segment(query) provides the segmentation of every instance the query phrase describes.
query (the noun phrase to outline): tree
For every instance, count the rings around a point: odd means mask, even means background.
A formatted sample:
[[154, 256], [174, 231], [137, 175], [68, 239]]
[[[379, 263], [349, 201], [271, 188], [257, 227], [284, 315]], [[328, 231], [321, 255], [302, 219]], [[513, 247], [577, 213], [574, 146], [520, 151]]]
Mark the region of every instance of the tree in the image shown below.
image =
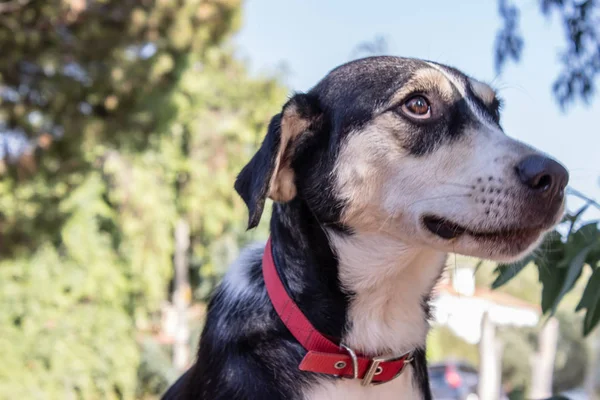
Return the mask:
[[[244, 153], [250, 154], [263, 132], [266, 122], [286, 94], [275, 78], [252, 79], [232, 56], [227, 39], [239, 24], [240, 0], [111, 0], [39, 2], [16, 0], [0, 3], [0, 128], [0, 136], [10, 134], [22, 143], [23, 152], [8, 151], [0, 161], [0, 351], [4, 357], [0, 370], [0, 394], [11, 393], [11, 398], [134, 398], [138, 368], [160, 358], [147, 342], [163, 302], [168, 298], [168, 282], [172, 278], [175, 222], [183, 218], [190, 227], [192, 271], [196, 274], [195, 284], [216, 282], [219, 272], [215, 268], [230, 248], [248, 239], [243, 230], [244, 209], [230, 188]], [[160, 385], [146, 376], [144, 382], [151, 381], [157, 392]], [[149, 348], [153, 355], [139, 353]]]
[[[498, 276], [492, 287], [502, 286], [530, 264], [537, 266], [539, 273], [539, 279], [543, 286], [541, 303], [543, 311], [549, 315], [555, 314], [563, 297], [572, 290], [581, 276], [588, 276], [588, 282], [576, 310], [586, 310], [582, 331], [587, 336], [600, 320], [600, 233], [597, 220], [581, 224], [581, 216], [590, 207], [600, 208], [600, 204], [571, 188], [569, 194], [586, 200], [586, 205], [575, 213], [566, 216], [561, 226], [547, 237], [541, 247], [541, 251], [514, 265], [499, 265], [496, 271]], [[556, 14], [563, 25], [565, 36], [565, 46], [559, 53], [563, 68], [552, 87], [557, 100], [563, 108], [578, 99], [589, 102], [595, 93], [595, 84], [600, 71], [600, 2], [593, 0], [539, 0], [538, 4], [542, 14], [548, 17]], [[499, 11], [503, 24], [497, 35], [495, 47], [495, 63], [499, 73], [508, 61], [519, 61], [525, 42], [519, 30], [520, 18], [520, 7], [509, 0], [498, 0]]]
[[[538, 5], [543, 15], [547, 17], [557, 15], [563, 26], [565, 37], [565, 46], [559, 53], [563, 68], [552, 87], [555, 95], [562, 108], [579, 98], [586, 102], [590, 101], [595, 92], [597, 78], [600, 73], [600, 2], [596, 0], [538, 0]], [[518, 61], [525, 45], [525, 41], [520, 32], [520, 11], [519, 6], [509, 0], [498, 0], [499, 12], [503, 22], [503, 26], [498, 33], [495, 46], [495, 62], [498, 73], [510, 61]]]

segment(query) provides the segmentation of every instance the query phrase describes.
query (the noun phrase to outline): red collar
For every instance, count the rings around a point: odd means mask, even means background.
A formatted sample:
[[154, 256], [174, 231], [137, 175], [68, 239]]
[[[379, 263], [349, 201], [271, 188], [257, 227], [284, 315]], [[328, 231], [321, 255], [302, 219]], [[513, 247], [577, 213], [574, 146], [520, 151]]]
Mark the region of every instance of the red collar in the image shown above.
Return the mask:
[[400, 375], [405, 365], [411, 361], [409, 352], [400, 356], [367, 358], [357, 354], [352, 350], [342, 344], [338, 345], [319, 332], [305, 316], [288, 294], [277, 272], [272, 254], [271, 240], [269, 237], [263, 257], [263, 274], [267, 291], [271, 301], [278, 315], [290, 332], [307, 351], [307, 353], [299, 366], [300, 370], [362, 380], [362, 384], [366, 386], [372, 383], [376, 384], [390, 381]]

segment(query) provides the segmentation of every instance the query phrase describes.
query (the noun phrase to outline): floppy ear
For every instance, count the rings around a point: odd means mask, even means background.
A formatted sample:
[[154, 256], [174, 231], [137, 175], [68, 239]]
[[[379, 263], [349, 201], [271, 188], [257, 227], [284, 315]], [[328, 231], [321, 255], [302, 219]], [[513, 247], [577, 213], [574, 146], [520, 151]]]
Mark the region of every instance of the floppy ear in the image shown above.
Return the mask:
[[235, 189], [247, 205], [249, 212], [248, 229], [256, 227], [259, 223], [267, 196], [276, 202], [286, 202], [292, 200], [296, 195], [295, 177], [291, 164], [296, 144], [301, 136], [309, 134], [312, 123], [317, 119], [320, 114], [316, 100], [306, 94], [297, 94], [284, 105], [281, 113], [273, 117], [269, 125], [267, 133], [260, 148], [250, 161], [239, 174], [234, 185]]

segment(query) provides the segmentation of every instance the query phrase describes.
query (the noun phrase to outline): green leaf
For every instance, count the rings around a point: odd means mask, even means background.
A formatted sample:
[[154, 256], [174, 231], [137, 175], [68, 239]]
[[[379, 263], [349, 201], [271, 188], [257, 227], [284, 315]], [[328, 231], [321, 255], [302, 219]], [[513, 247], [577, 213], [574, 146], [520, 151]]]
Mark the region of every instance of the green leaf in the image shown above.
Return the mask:
[[589, 208], [590, 204], [591, 203], [587, 203], [576, 212], [575, 214], [571, 215], [567, 215], [563, 220], [563, 222], [571, 222], [569, 230], [567, 237], [570, 236], [577, 221], [585, 211]]
[[576, 312], [583, 309], [587, 309], [583, 324], [583, 332], [584, 336], [590, 333], [598, 323], [600, 319], [600, 269], [595, 269], [587, 284], [580, 301], [576, 308]]
[[600, 269], [595, 269], [587, 284], [580, 301], [577, 306], [575, 311], [579, 311], [585, 308], [589, 309], [596, 305], [600, 299]]
[[600, 238], [600, 233], [597, 228], [597, 222], [591, 222], [582, 226], [576, 231], [570, 234], [564, 247], [565, 250], [561, 260], [557, 265], [560, 268], [567, 268], [571, 265], [571, 260], [575, 258], [581, 252], [583, 248], [596, 244]]
[[568, 271], [562, 284], [560, 291], [554, 300], [553, 306], [552, 307], [551, 314], [555, 313], [558, 306], [563, 297], [573, 288], [576, 282], [581, 275], [582, 270], [585, 263], [586, 257], [593, 247], [593, 243], [580, 250], [579, 252], [570, 262]]
[[564, 258], [566, 246], [562, 239], [562, 235], [555, 230], [547, 234], [539, 248], [534, 254], [534, 263], [540, 267], [543, 266], [551, 266], [558, 265]]
[[584, 320], [583, 335], [586, 336], [594, 329], [600, 320], [600, 308], [596, 303], [592, 308], [587, 310]]
[[586, 263], [592, 267], [592, 268], [596, 268], [596, 267], [600, 261], [600, 241], [593, 246], [593, 247], [586, 258]]
[[542, 247], [535, 260], [539, 273], [539, 281], [543, 284], [541, 305], [544, 313], [554, 314], [563, 297], [572, 289], [579, 278], [585, 264], [589, 260], [594, 261], [600, 247], [600, 235], [597, 222], [590, 222], [573, 231], [565, 243], [557, 231], [551, 232], [546, 238]]
[[575, 232], [570, 236], [569, 241], [575, 244], [588, 244], [596, 240], [600, 237], [600, 233], [598, 230], [598, 221], [592, 221], [582, 226]]
[[525, 258], [513, 264], [502, 264], [497, 266], [494, 272], [498, 274], [495, 280], [492, 284], [492, 289], [496, 289], [504, 285], [512, 279], [517, 275], [534, 259], [534, 255], [530, 255]]
[[555, 265], [551, 266], [539, 266], [539, 281], [543, 284], [542, 293], [541, 305], [543, 313], [549, 312], [552, 308], [560, 291], [564, 278], [566, 274], [566, 269], [559, 269]]

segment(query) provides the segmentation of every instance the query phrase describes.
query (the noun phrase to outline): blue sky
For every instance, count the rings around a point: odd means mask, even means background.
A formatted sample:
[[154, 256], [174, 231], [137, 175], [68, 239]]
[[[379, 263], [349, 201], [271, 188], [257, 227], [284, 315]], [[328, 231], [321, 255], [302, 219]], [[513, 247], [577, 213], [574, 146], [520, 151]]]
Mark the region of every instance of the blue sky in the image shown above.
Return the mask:
[[[505, 101], [502, 119], [507, 134], [533, 145], [555, 157], [568, 167], [571, 173], [571, 186], [600, 201], [600, 95], [588, 106], [578, 103], [564, 113], [560, 110], [551, 93], [551, 85], [560, 70], [558, 51], [562, 45], [562, 27], [557, 18], [547, 19], [538, 12], [537, 1], [524, 2], [521, 25], [526, 41], [522, 59], [519, 64], [511, 65], [499, 77], [494, 71], [493, 47], [496, 33], [501, 23], [497, 13], [497, 0], [481, 1], [463, 1], [433, 0], [426, 2], [407, 2], [398, 0], [247, 0], [244, 9], [244, 24], [236, 39], [240, 55], [248, 60], [251, 68], [256, 73], [271, 73], [285, 67], [287, 84], [292, 91], [308, 90], [330, 70], [340, 64], [350, 60], [357, 45], [381, 35], [387, 40], [388, 54], [424, 58], [455, 66], [475, 77], [493, 84]], [[588, 218], [600, 217], [600, 212], [594, 211], [587, 214]], [[580, 202], [570, 201], [570, 208], [576, 207]]]

